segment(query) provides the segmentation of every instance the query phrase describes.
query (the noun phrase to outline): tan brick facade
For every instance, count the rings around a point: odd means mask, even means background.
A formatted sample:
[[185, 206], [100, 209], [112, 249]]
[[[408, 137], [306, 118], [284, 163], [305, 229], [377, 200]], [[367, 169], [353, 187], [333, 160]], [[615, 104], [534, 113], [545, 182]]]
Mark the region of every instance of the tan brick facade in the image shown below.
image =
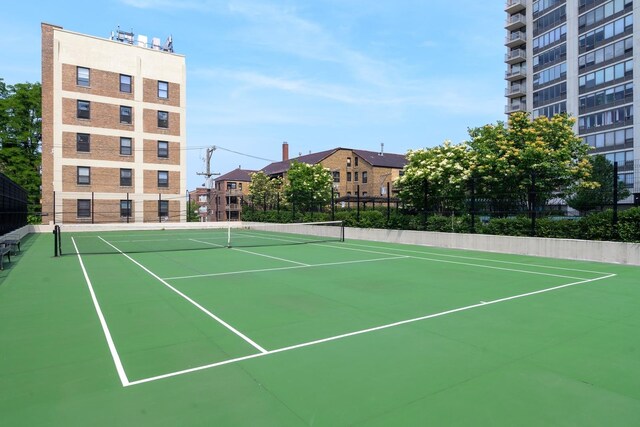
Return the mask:
[[144, 79], [143, 83], [144, 85], [143, 98], [144, 102], [159, 104], [177, 107], [180, 107], [180, 85], [172, 82], [167, 82], [169, 87], [168, 94], [168, 98], [164, 99], [158, 96], [158, 80]]
[[90, 103], [90, 119], [80, 118], [77, 117], [78, 110], [77, 103], [78, 100], [75, 99], [63, 98], [63, 124], [106, 129], [112, 129], [124, 131], [134, 131], [135, 116], [136, 112], [132, 107], [132, 120], [131, 124], [123, 123], [120, 122], [120, 106], [132, 106], [124, 102], [121, 104], [107, 104], [94, 101]]
[[[70, 32], [59, 27], [42, 23], [42, 104], [43, 108], [42, 135], [42, 203], [45, 222], [118, 222], [123, 220], [120, 215], [120, 200], [130, 200], [133, 212], [130, 221], [158, 221], [158, 198], [170, 200], [170, 221], [186, 221], [186, 154], [185, 88], [186, 78], [184, 57], [172, 53]], [[92, 214], [90, 219], [78, 218], [78, 199], [92, 199]], [[90, 118], [78, 118], [78, 100], [90, 103]], [[78, 167], [90, 169], [90, 184], [78, 184]], [[168, 112], [168, 127], [164, 128], [158, 126], [158, 111]], [[158, 187], [158, 171], [167, 172], [168, 187]], [[124, 123], [121, 114], [121, 106], [131, 108], [130, 123]], [[158, 82], [167, 82], [167, 99], [160, 98]], [[167, 142], [167, 156], [159, 156], [158, 140]], [[131, 170], [130, 182], [121, 181], [122, 169]], [[84, 142], [78, 147], [78, 134], [88, 135], [89, 143]]]
[[135, 139], [131, 140], [131, 155], [124, 155], [120, 153], [120, 137], [107, 136], [94, 133], [89, 134], [90, 144], [90, 152], [77, 151], [77, 133], [63, 132], [63, 156], [66, 158], [74, 158], [92, 160], [103, 160], [125, 162], [134, 162], [134, 154], [137, 147]]
[[162, 128], [158, 126], [158, 111], [167, 111], [160, 108], [156, 110], [144, 109], [143, 124], [143, 131], [147, 133], [176, 136], [180, 136], [180, 115], [176, 113], [168, 111], [169, 115], [168, 126], [167, 128]]
[[145, 139], [143, 143], [143, 158], [145, 163], [156, 163], [159, 165], [178, 165], [180, 162], [180, 145], [178, 142], [168, 141], [168, 156], [165, 158], [158, 156], [158, 141], [164, 141], [162, 140], [151, 140]]
[[[135, 78], [131, 76], [131, 92], [126, 92], [120, 91], [120, 73], [116, 73], [93, 69], [89, 65], [83, 64], [62, 64], [62, 89], [65, 91], [81, 93], [122, 99], [124, 104], [129, 100], [134, 100], [135, 82]], [[77, 66], [89, 68], [90, 72], [90, 82], [88, 87], [82, 86], [77, 84]], [[77, 96], [81, 99], [81, 94]]]

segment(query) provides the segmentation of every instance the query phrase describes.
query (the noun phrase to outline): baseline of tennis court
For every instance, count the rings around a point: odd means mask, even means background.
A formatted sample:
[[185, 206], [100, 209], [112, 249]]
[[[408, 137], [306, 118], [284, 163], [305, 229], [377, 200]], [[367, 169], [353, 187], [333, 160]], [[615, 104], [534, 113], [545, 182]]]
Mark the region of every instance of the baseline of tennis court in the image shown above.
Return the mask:
[[[605, 282], [616, 275], [608, 272], [554, 266], [543, 263], [506, 261], [442, 253], [424, 248], [410, 248], [360, 242], [329, 242], [310, 245], [287, 245], [301, 242], [297, 236], [248, 233], [242, 237], [270, 241], [270, 246], [225, 248], [224, 235], [181, 233], [167, 239], [165, 233], [141, 233], [126, 236], [116, 233], [102, 233], [91, 237], [115, 253], [103, 256], [84, 256], [72, 237], [92, 300], [122, 385], [131, 386], [262, 357], [275, 357], [279, 354], [394, 328], [443, 316], [453, 316], [469, 310], [491, 310], [493, 306], [595, 282]], [[125, 252], [124, 246], [144, 244], [164, 245], [181, 239], [225, 250], [170, 252]], [[104, 275], [105, 268], [112, 272]]]

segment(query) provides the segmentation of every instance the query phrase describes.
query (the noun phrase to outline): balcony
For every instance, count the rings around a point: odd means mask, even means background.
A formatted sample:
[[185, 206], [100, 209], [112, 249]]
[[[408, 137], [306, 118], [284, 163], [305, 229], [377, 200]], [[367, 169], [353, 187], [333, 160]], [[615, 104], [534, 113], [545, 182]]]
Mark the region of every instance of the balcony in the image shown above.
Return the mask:
[[526, 43], [526, 33], [523, 31], [518, 31], [514, 32], [510, 32], [505, 39], [505, 45], [510, 48], [512, 48], [520, 46]]
[[511, 104], [505, 106], [505, 114], [511, 114], [517, 112], [522, 112], [526, 111], [526, 104], [522, 102]]
[[526, 70], [526, 69], [522, 67], [520, 68], [513, 69], [505, 72], [505, 79], [508, 81], [515, 81], [523, 79], [527, 77]]
[[508, 64], [512, 65], [517, 63], [526, 61], [526, 51], [523, 49], [516, 49], [511, 51], [505, 55], [505, 62]]
[[526, 7], [526, 0], [507, 0], [505, 6], [505, 12], [511, 14], [519, 12], [525, 9]]
[[516, 85], [512, 85], [505, 89], [505, 96], [510, 98], [521, 97], [525, 95], [526, 95], [526, 86], [523, 84], [514, 84]]
[[516, 15], [511, 15], [507, 20], [505, 24], [505, 28], [509, 31], [514, 31], [519, 29], [525, 27], [526, 23], [526, 19], [525, 15], [521, 14], [514, 14]]

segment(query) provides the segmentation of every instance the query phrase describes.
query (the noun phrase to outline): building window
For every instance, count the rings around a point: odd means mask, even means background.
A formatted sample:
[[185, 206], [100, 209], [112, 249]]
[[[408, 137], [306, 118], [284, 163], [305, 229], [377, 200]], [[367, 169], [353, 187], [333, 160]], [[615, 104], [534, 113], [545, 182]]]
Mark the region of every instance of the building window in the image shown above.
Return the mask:
[[86, 119], [90, 119], [90, 103], [89, 101], [77, 100], [77, 118]]
[[131, 200], [120, 200], [120, 216], [123, 217], [131, 217], [131, 206], [132, 208]]
[[169, 120], [169, 113], [165, 111], [158, 111], [157, 117], [158, 125], [159, 128], [168, 128], [169, 126], [168, 122]]
[[347, 157], [346, 165], [347, 167], [351, 167], [351, 157]]
[[77, 136], [77, 142], [76, 147], [78, 152], [89, 152], [90, 150], [90, 134], [78, 133]]
[[358, 178], [358, 174], [357, 170], [354, 174], [354, 181], [356, 181], [357, 183], [359, 176]]
[[363, 184], [368, 182], [368, 173], [365, 171], [363, 171], [362, 174], [362, 182]]
[[129, 75], [120, 74], [120, 92], [129, 93], [133, 92], [132, 91], [132, 77]]
[[157, 178], [157, 183], [158, 187], [169, 187], [169, 175], [168, 171], [158, 171]]
[[369, 194], [365, 191], [366, 192], [362, 192], [362, 197], [367, 197], [368, 195]]
[[158, 213], [159, 217], [168, 217], [169, 215], [169, 201], [167, 200], [159, 200], [158, 203]]
[[82, 185], [89, 185], [90, 183], [90, 167], [77, 167], [77, 184]]
[[242, 183], [238, 183], [238, 189], [241, 190], [242, 190], [243, 186]]
[[78, 199], [77, 202], [77, 217], [80, 218], [87, 218], [91, 217], [91, 200], [89, 199]]
[[131, 124], [132, 122], [132, 107], [128, 106], [120, 106], [120, 123]]
[[168, 91], [169, 91], [169, 87], [168, 82], [160, 81], [158, 83], [158, 98], [164, 99], [168, 99], [169, 96]]
[[356, 158], [355, 156], [354, 161], [355, 166], [359, 166], [358, 165], [359, 160], [357, 156]]
[[227, 190], [235, 190], [236, 188], [236, 182], [227, 182]]
[[333, 178], [333, 182], [335, 183], [339, 183], [340, 181], [340, 171], [334, 171], [332, 172]]
[[169, 145], [168, 141], [158, 141], [157, 152], [157, 156], [160, 158], [168, 158], [169, 153], [168, 146]]
[[132, 138], [122, 137], [120, 139], [120, 154], [123, 155], [131, 155], [132, 153]]
[[80, 86], [89, 87], [90, 85], [90, 72], [89, 68], [81, 67], [77, 67], [77, 85]]
[[352, 178], [352, 174], [351, 172], [347, 172], [347, 182], [351, 182]]
[[132, 169], [120, 169], [120, 186], [125, 186], [129, 187], [132, 186]]

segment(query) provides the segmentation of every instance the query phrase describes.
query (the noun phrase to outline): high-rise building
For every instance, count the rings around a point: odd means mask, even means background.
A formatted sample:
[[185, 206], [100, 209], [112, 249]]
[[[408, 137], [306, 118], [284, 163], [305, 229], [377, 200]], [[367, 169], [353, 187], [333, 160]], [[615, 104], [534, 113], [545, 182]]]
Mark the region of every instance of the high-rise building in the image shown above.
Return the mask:
[[44, 222], [57, 223], [94, 222], [136, 222], [185, 221], [186, 207], [186, 68], [184, 56], [174, 54], [170, 36], [163, 45], [157, 37], [147, 44], [147, 37], [117, 30], [107, 39], [72, 32], [57, 26], [42, 23], [42, 199]]
[[640, 56], [640, 32], [634, 31], [634, 20], [640, 24], [640, 1], [623, 0], [507, 0], [505, 8], [507, 14], [506, 57], [507, 103], [505, 112], [509, 114], [519, 111], [529, 112], [534, 118], [543, 115], [548, 117], [565, 112], [576, 118], [575, 131], [593, 148], [592, 153], [604, 155], [609, 160], [618, 164], [619, 177], [633, 193], [640, 193], [640, 127], [634, 124], [635, 111], [640, 107], [640, 90], [634, 96], [634, 60]]

